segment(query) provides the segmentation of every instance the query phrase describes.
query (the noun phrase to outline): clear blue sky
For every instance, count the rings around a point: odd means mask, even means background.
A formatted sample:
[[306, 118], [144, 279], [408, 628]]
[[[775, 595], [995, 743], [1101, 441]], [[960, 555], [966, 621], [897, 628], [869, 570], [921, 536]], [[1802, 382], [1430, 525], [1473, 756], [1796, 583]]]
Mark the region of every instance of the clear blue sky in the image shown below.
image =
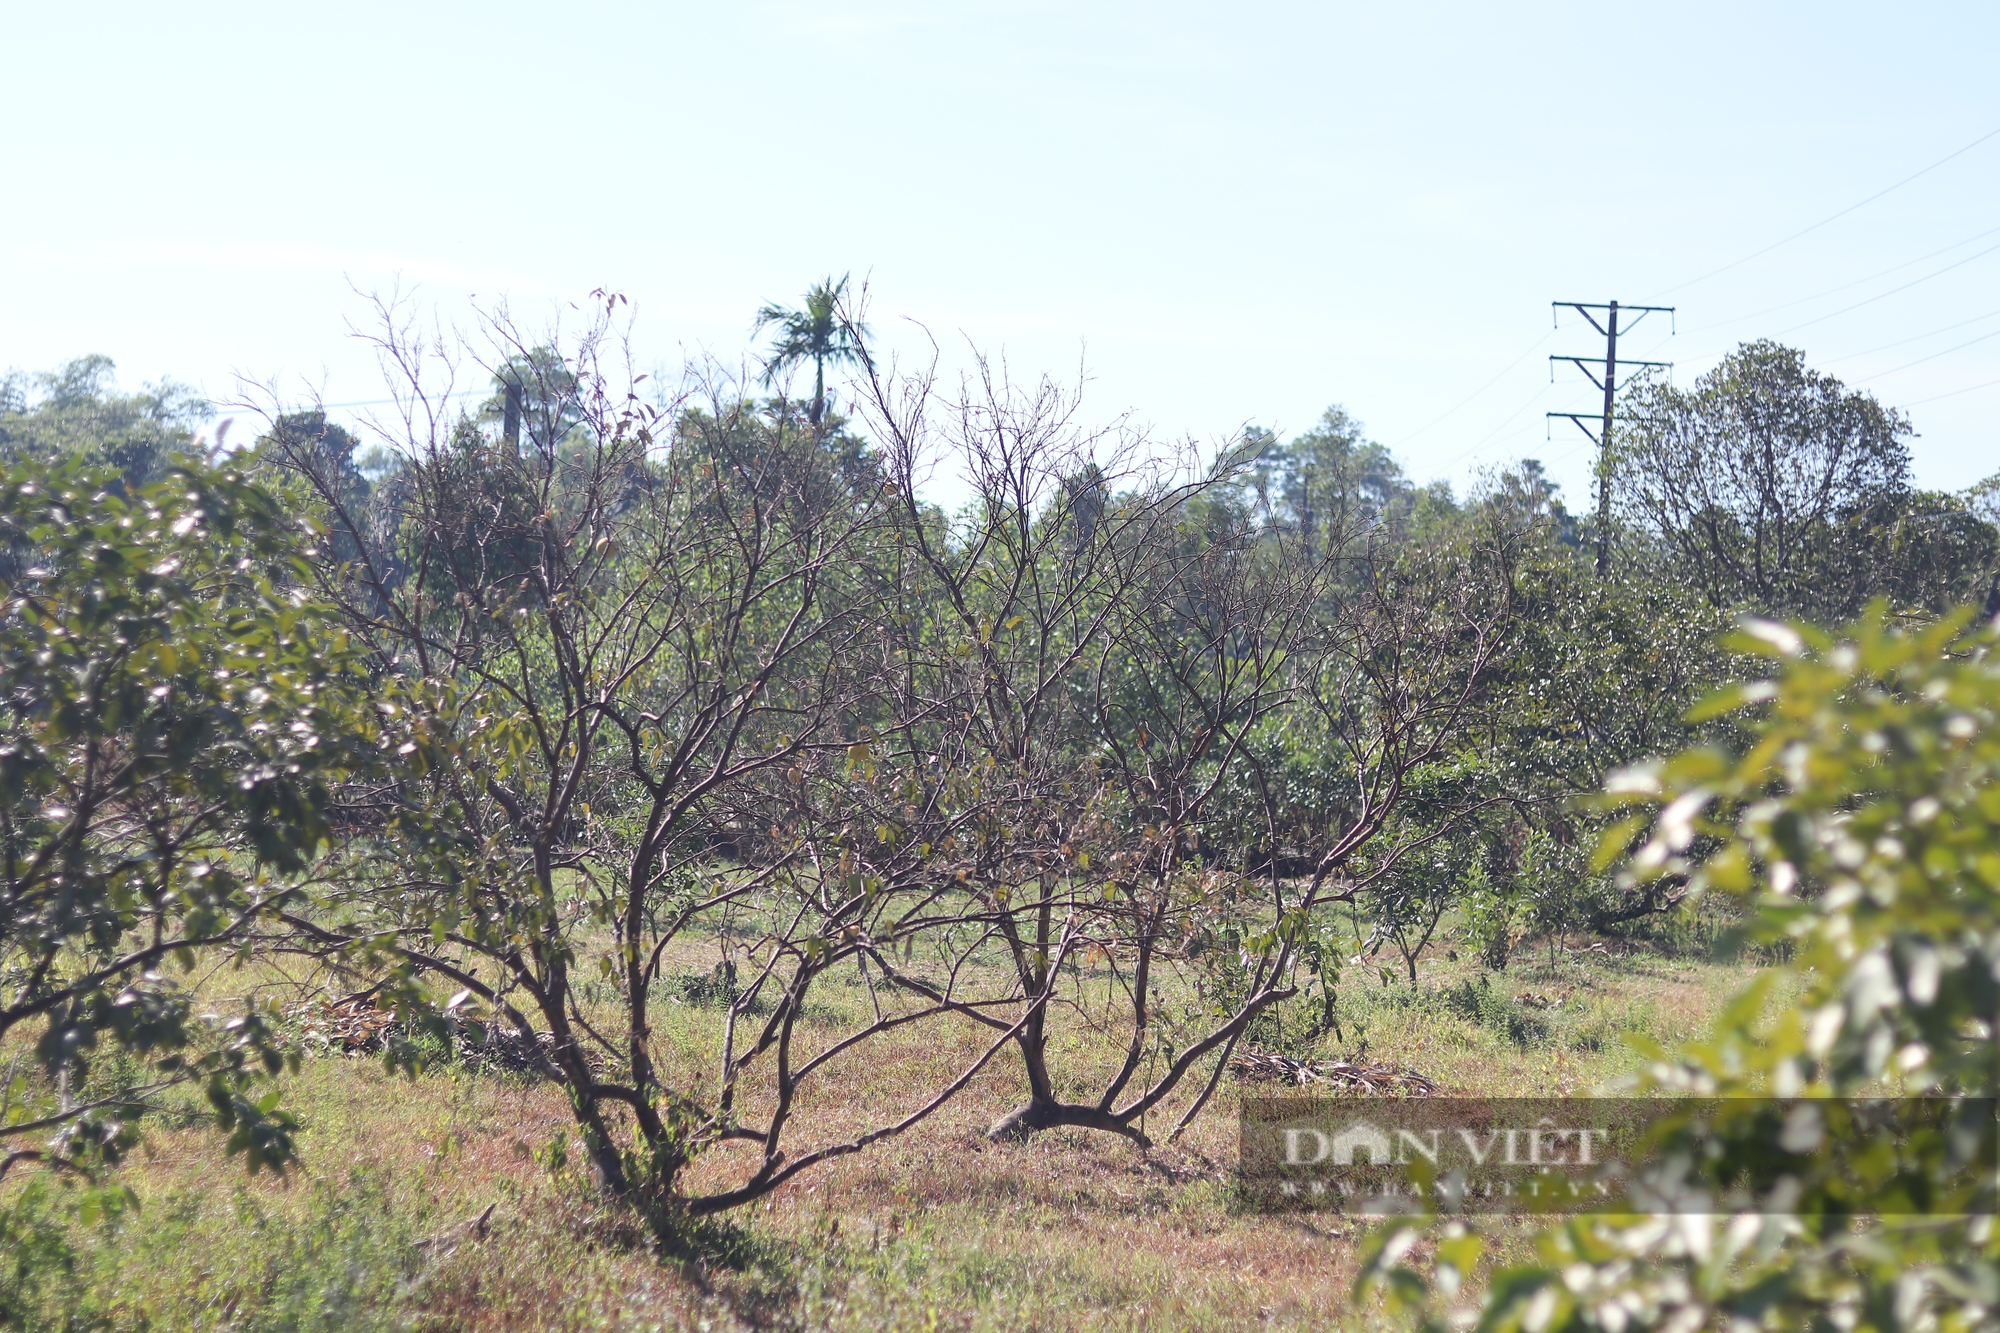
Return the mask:
[[366, 312], [353, 291], [404, 281], [453, 319], [473, 292], [531, 315], [602, 285], [630, 294], [644, 356], [677, 363], [684, 347], [740, 356], [754, 309], [832, 271], [869, 275], [884, 337], [907, 344], [911, 321], [1006, 354], [1015, 371], [1090, 367], [1089, 410], [1211, 440], [1249, 421], [1294, 431], [1340, 401], [1424, 479], [1539, 455], [1580, 500], [1589, 454], [1567, 423], [1545, 442], [1545, 410], [1590, 407], [1594, 394], [1570, 371], [1549, 387], [1548, 353], [1602, 349], [1575, 325], [1547, 340], [1552, 298], [1678, 303], [1680, 336], [1648, 323], [1625, 349], [1698, 373], [1741, 337], [1780, 335], [1825, 367], [1911, 410], [1920, 480], [1960, 488], [2000, 468], [2000, 250], [2000, 160], [2000, 136], [1773, 252], [1684, 287], [2000, 129], [2000, 6], [1989, 4], [1021, 4], [447, 4], [336, 5], [13, 5], [4, 19], [7, 207], [0, 209], [0, 364], [36, 369], [91, 350], [114, 355], [127, 384], [167, 373], [226, 396], [237, 374], [320, 385], [329, 402], [380, 396], [371, 360], [346, 332]]

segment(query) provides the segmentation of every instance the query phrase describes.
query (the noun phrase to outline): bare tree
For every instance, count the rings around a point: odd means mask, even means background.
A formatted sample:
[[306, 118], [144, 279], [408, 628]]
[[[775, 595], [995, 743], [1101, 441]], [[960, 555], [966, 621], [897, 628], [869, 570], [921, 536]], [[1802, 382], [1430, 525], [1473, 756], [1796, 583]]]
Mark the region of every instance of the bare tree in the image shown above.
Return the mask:
[[[952, 997], [952, 977], [915, 967], [935, 996], [901, 990], [847, 1030], [830, 1036], [805, 1018], [808, 991], [831, 970], [897, 944], [903, 884], [853, 874], [852, 838], [811, 800], [772, 820], [772, 796], [830, 771], [859, 786], [867, 748], [855, 732], [881, 674], [870, 662], [893, 585], [883, 576], [884, 492], [786, 412], [768, 412], [711, 373], [702, 402], [643, 403], [623, 363], [609, 299], [575, 339], [527, 338], [501, 314], [486, 321], [492, 362], [510, 378], [547, 373], [524, 394], [563, 426], [502, 440], [434, 409], [438, 352], [390, 310], [377, 346], [402, 385], [403, 514], [392, 566], [370, 551], [319, 574], [381, 671], [413, 677], [452, 761], [388, 790], [358, 794], [352, 882], [339, 911], [289, 917], [300, 946], [355, 967], [372, 962], [453, 985], [459, 1013], [485, 1007], [566, 1090], [599, 1182], [663, 1218], [713, 1212], [756, 1199], [806, 1168], [908, 1128], [951, 1098], [1036, 1008], [1010, 1018], [985, 1053], [880, 1124], [802, 1148], [792, 1144], [799, 1093], [840, 1063], [868, 1060], [871, 1039], [913, 1022], [968, 1011]], [[689, 1083], [661, 1060], [654, 1016], [696, 926], [733, 917], [717, 1076]], [[697, 1196], [682, 1192], [682, 1169], [699, 1154], [733, 1139], [759, 1148], [734, 1184]], [[360, 530], [305, 450], [289, 460], [317, 493], [331, 523]]]
[[[939, 855], [911, 872], [962, 887], [961, 919], [981, 922], [1004, 959], [1011, 1009], [980, 1008], [979, 1019], [995, 1029], [1026, 1013], [1014, 1034], [1029, 1097], [989, 1130], [998, 1137], [1067, 1124], [1102, 1129], [1146, 1143], [1145, 1118], [1208, 1058], [1220, 1058], [1262, 1011], [1296, 993], [1297, 941], [1316, 907], [1355, 890], [1340, 874], [1402, 797], [1406, 775], [1453, 742], [1491, 642], [1477, 616], [1454, 618], [1452, 597], [1429, 604], [1450, 646], [1419, 644], [1415, 617], [1360, 563], [1367, 516], [1289, 527], [1255, 511], [1247, 484], [1253, 459], [1233, 453], [1197, 468], [1185, 452], [1149, 465], [1144, 440], [1081, 428], [1075, 398], [1045, 381], [1024, 393], [982, 359], [954, 397], [940, 392], [932, 370], [906, 376], [869, 361], [859, 393], [902, 500], [907, 586], [922, 609], [904, 621], [905, 728], [897, 740], [958, 804], [954, 832], [925, 835]], [[1273, 834], [1218, 817], [1219, 794], [1256, 779], [1255, 740], [1316, 708], [1331, 721], [1329, 748], [1353, 762], [1355, 798], [1337, 823], [1310, 829], [1306, 883], [1277, 873]], [[1248, 979], [1192, 1031], [1182, 1015], [1161, 1013], [1161, 990], [1189, 992], [1190, 944], [1223, 914], [1243, 920]], [[1067, 1101], [1056, 1091], [1084, 1075], [1051, 1068], [1063, 1024], [1091, 1029], [1123, 1052], [1089, 1100]], [[954, 522], [922, 505], [918, 484], [939, 466], [958, 466], [973, 495]], [[1460, 671], [1423, 678], [1431, 649], [1449, 652]]]
[[[954, 396], [939, 391], [933, 365], [905, 377], [869, 359], [860, 388], [863, 416], [879, 441], [900, 505], [899, 583], [906, 591], [898, 646], [902, 724], [894, 741], [913, 766], [928, 774], [943, 823], [923, 837], [933, 856], [910, 870], [947, 890], [958, 918], [982, 928], [964, 947], [996, 949], [1005, 962], [968, 1015], [995, 1030], [1010, 1030], [1037, 1106], [1055, 1104], [1046, 1061], [1052, 1005], [1077, 1003], [1061, 991], [1065, 962], [1079, 946], [1096, 947], [1076, 903], [1104, 817], [1104, 782], [1090, 753], [1097, 733], [1087, 684], [1184, 500], [1212, 482], [1148, 462], [1145, 440], [1121, 429], [1094, 430], [1080, 424], [1078, 396], [1044, 379], [1023, 392], [982, 357]], [[920, 487], [937, 468], [958, 468], [973, 497], [953, 519], [924, 504]], [[930, 989], [885, 957], [878, 962], [888, 980], [926, 994]], [[1117, 1129], [1111, 1118], [1072, 1108], [1074, 1122]]]

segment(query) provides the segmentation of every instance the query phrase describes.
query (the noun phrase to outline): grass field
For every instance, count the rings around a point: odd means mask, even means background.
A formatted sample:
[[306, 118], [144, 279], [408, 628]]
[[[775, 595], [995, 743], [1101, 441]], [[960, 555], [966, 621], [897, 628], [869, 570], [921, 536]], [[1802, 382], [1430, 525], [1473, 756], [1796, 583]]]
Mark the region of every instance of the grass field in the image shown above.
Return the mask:
[[[798, 1177], [771, 1198], [728, 1217], [704, 1263], [659, 1258], [638, 1221], [594, 1197], [577, 1162], [566, 1103], [553, 1085], [444, 1063], [415, 1078], [391, 1075], [373, 1058], [322, 1054], [287, 1083], [286, 1106], [301, 1119], [303, 1165], [284, 1180], [246, 1178], [206, 1128], [152, 1120], [142, 1149], [116, 1176], [143, 1204], [117, 1225], [66, 1220], [45, 1186], [16, 1178], [3, 1191], [15, 1223], [2, 1276], [30, 1327], [285, 1330], [358, 1329], [430, 1330], [1279, 1328], [1371, 1325], [1381, 1317], [1351, 1299], [1360, 1228], [1334, 1215], [1304, 1220], [1242, 1213], [1230, 1207], [1237, 1086], [1229, 1080], [1183, 1138], [1148, 1154], [1109, 1134], [1063, 1129], [1020, 1143], [989, 1144], [981, 1131], [1023, 1093], [1016, 1068], [997, 1059], [960, 1098], [910, 1133]], [[1627, 1033], [1672, 1042], [1700, 1034], [1749, 966], [1578, 940], [1554, 953], [1532, 947], [1494, 974], [1438, 950], [1415, 983], [1354, 982], [1341, 991], [1342, 1039], [1324, 1038], [1322, 1050], [1417, 1069], [1450, 1093], [1506, 1095], [1593, 1092], [1639, 1067]], [[802, 1114], [809, 1139], [884, 1116], [983, 1041], [975, 1032], [929, 1028], [818, 1091]], [[714, 1012], [682, 1005], [672, 1046], [694, 1071], [705, 1058]], [[692, 1185], [721, 1180], [731, 1164], [722, 1152], [696, 1163]], [[1069, 1068], [1114, 1059], [1077, 1035]], [[1185, 1101], [1152, 1128], [1162, 1138]]]

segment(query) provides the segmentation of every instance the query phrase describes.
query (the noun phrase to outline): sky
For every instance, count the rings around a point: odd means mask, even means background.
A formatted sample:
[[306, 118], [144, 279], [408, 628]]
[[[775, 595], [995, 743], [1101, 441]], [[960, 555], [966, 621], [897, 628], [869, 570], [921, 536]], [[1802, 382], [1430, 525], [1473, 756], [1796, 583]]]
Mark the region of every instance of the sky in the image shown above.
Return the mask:
[[1368, 4], [856, 3], [340, 4], [23, 5], [0, 14], [0, 115], [9, 129], [0, 224], [0, 365], [39, 370], [91, 351], [114, 356], [126, 386], [168, 375], [228, 401], [244, 378], [339, 404], [384, 396], [365, 328], [369, 294], [397, 290], [450, 326], [496, 300], [535, 323], [603, 287], [628, 296], [641, 360], [670, 367], [706, 352], [740, 364], [756, 307], [844, 271], [866, 280], [880, 345], [908, 359], [936, 342], [953, 368], [976, 346], [1022, 377], [1087, 375], [1084, 414], [1212, 445], [1253, 422], [1291, 434], [1339, 402], [1419, 478], [1475, 486], [1482, 470], [1534, 456], [1582, 503], [1592, 446], [1553, 410], [1594, 411], [1600, 395], [1550, 354], [1602, 354], [1602, 342], [1574, 315], [1552, 328], [1552, 301], [1675, 305], [1621, 340], [1621, 357], [1669, 361], [1686, 384], [1744, 338], [1778, 337], [1820, 367], [1910, 412], [1917, 481], [1956, 490], [2000, 470], [2000, 7], [1990, 3]]

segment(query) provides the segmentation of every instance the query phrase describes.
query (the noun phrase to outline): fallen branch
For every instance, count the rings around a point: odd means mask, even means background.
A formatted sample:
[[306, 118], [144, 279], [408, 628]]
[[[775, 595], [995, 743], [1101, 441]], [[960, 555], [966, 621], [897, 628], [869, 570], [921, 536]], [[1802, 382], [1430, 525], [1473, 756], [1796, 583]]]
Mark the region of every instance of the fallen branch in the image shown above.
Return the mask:
[[1251, 1050], [1235, 1054], [1228, 1060], [1228, 1068], [1242, 1082], [1283, 1082], [1299, 1087], [1321, 1086], [1332, 1089], [1417, 1096], [1435, 1096], [1440, 1091], [1435, 1083], [1413, 1070], [1388, 1065], [1344, 1061], [1310, 1062], [1268, 1052]]

